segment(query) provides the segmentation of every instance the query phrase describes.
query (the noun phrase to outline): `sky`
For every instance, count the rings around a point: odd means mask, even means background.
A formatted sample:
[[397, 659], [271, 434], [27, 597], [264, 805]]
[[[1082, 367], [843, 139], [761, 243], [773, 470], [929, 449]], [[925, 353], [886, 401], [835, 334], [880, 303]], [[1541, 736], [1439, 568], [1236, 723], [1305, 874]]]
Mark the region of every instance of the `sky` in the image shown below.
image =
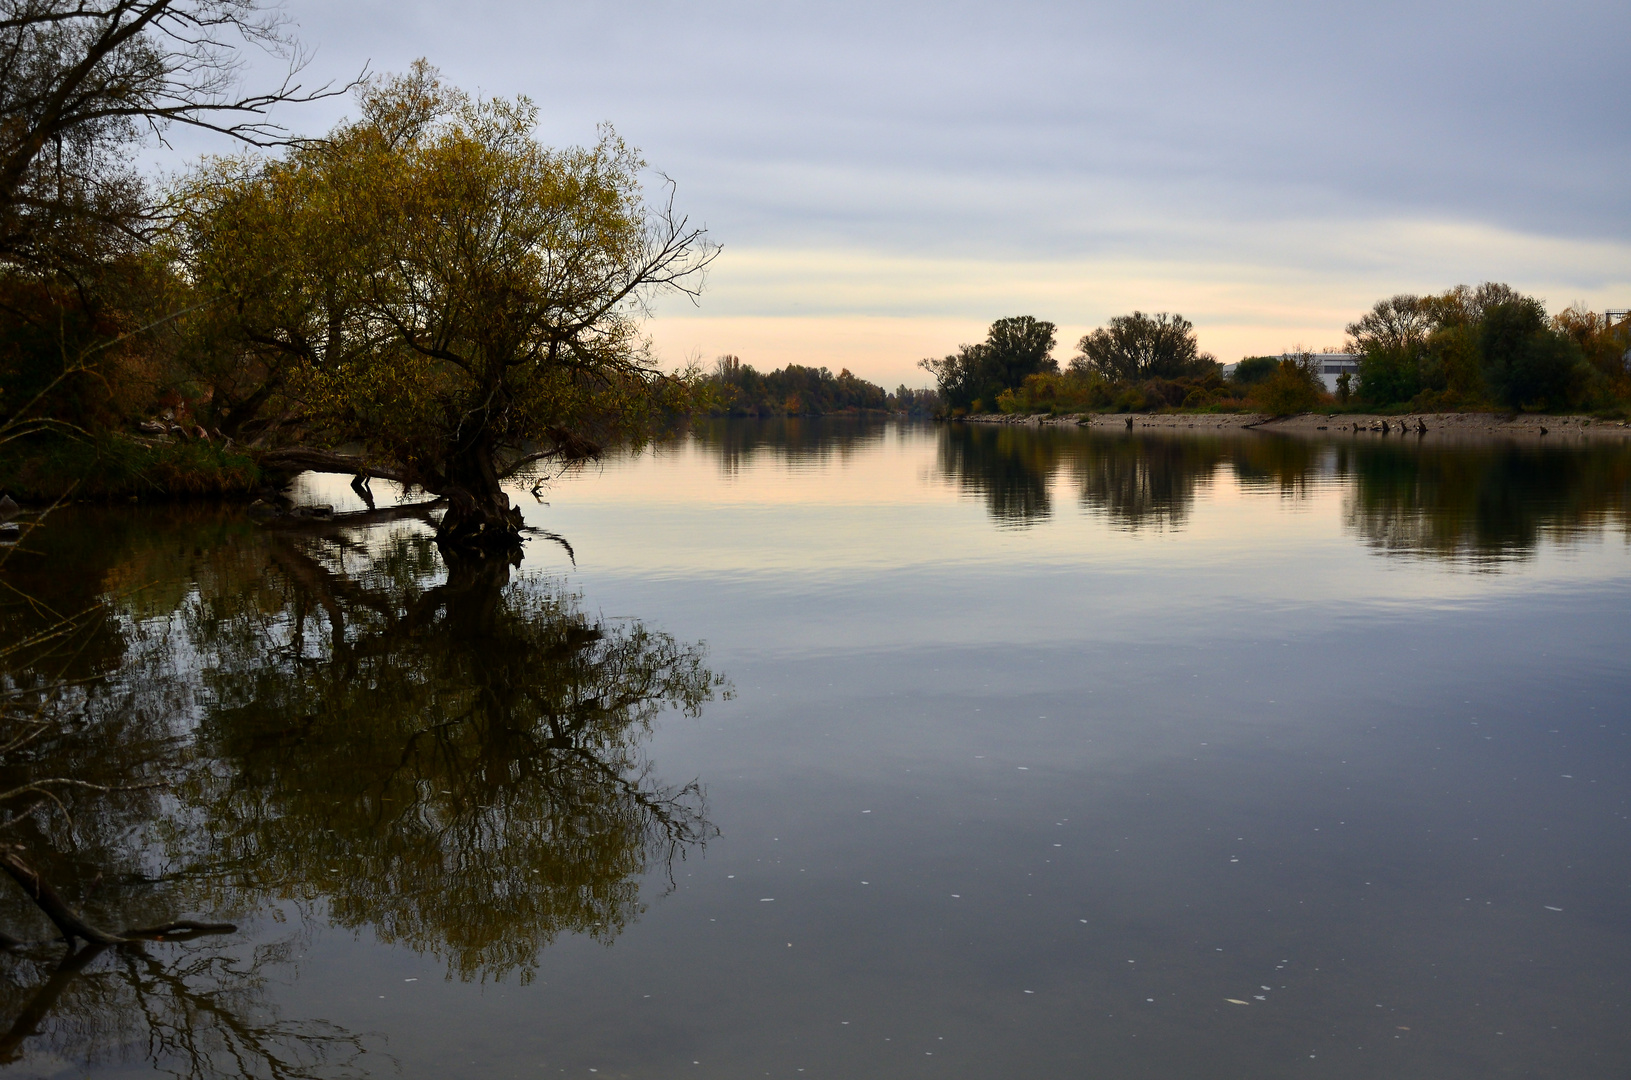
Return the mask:
[[[1218, 359], [1342, 345], [1343, 327], [1381, 297], [1499, 279], [1540, 296], [1552, 307], [1631, 308], [1631, 4], [1578, 2], [1123, 3], [679, 2], [405, 2], [288, 0], [283, 9], [310, 55], [307, 83], [402, 69], [424, 56], [453, 84], [490, 96], [528, 95], [540, 108], [539, 137], [554, 145], [590, 143], [608, 122], [652, 164], [652, 192], [672, 178], [677, 206], [723, 247], [699, 301], [660, 299], [646, 328], [666, 364], [735, 354], [764, 371], [790, 362], [841, 368], [885, 385], [930, 383], [915, 362], [982, 338], [991, 320], [1024, 313], [1058, 323], [1061, 362], [1085, 332], [1131, 310], [1181, 312]], [[344, 99], [286, 110], [282, 122], [301, 133], [324, 131], [350, 109]], [[180, 137], [176, 153], [195, 154], [201, 145]]]

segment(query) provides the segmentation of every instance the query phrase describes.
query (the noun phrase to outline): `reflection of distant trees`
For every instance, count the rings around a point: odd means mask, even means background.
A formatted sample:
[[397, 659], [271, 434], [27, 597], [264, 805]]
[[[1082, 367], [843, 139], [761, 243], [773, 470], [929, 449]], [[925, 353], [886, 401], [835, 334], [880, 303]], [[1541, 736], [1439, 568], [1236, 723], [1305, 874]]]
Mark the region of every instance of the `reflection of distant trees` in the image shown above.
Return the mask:
[[1631, 527], [1631, 447], [1598, 447], [1557, 449], [1507, 444], [1364, 440], [1320, 440], [1249, 433], [1228, 436], [1143, 433], [1115, 434], [1065, 429], [951, 424], [939, 429], [938, 464], [940, 473], [985, 501], [991, 515], [1002, 524], [1027, 525], [1051, 515], [1050, 488], [1058, 471], [1068, 468], [1084, 505], [1122, 529], [1182, 528], [1202, 489], [1227, 467], [1242, 490], [1306, 499], [1320, 483], [1344, 484], [1348, 491], [1347, 524], [1365, 542], [1386, 553], [1497, 561], [1531, 552], [1544, 537], [1563, 538], [1616, 523]]
[[690, 426], [690, 434], [696, 445], [717, 457], [724, 472], [734, 474], [756, 456], [764, 455], [785, 460], [847, 460], [862, 450], [880, 444], [891, 421], [881, 417], [860, 416], [853, 418], [776, 418], [759, 421], [750, 420], [698, 419]]
[[1303, 438], [1248, 434], [1225, 441], [1226, 454], [1237, 482], [1247, 491], [1268, 493], [1297, 498], [1308, 496], [1311, 484], [1319, 476], [1329, 474], [1330, 444]]
[[991, 515], [1004, 525], [1025, 527], [1051, 516], [1050, 484], [1058, 466], [1062, 440], [1056, 432], [1022, 429], [1006, 425], [945, 424], [940, 427], [938, 446], [938, 465], [941, 473], [954, 481], [963, 491], [983, 499]]
[[993, 517], [1003, 524], [1025, 526], [1052, 515], [1051, 486], [1060, 469], [1068, 469], [1078, 486], [1082, 503], [1125, 528], [1181, 526], [1196, 497], [1198, 487], [1209, 480], [1226, 454], [1223, 439], [1135, 435], [1123, 436], [1072, 430], [1004, 425], [948, 424], [939, 429], [938, 463], [940, 471], [967, 492], [982, 497]]
[[1201, 486], [1210, 482], [1226, 452], [1224, 441], [1216, 438], [1152, 437], [1141, 435], [1123, 437], [1089, 434], [1073, 443], [1068, 457], [1084, 505], [1107, 516], [1111, 522], [1124, 529], [1182, 528]]
[[1348, 525], [1367, 543], [1386, 553], [1463, 559], [1488, 565], [1532, 553], [1542, 538], [1567, 539], [1614, 524], [1631, 527], [1631, 447], [1555, 449], [1503, 444], [1487, 446], [1372, 444], [1345, 451], [1338, 459], [1338, 472], [1352, 480], [1346, 509]]

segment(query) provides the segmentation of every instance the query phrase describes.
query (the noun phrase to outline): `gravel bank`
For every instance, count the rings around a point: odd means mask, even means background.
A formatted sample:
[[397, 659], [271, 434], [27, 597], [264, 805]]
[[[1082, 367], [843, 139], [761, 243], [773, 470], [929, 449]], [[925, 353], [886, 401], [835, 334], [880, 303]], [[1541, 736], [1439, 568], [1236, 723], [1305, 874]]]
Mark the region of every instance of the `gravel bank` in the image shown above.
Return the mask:
[[1593, 440], [1631, 438], [1631, 425], [1623, 421], [1599, 420], [1584, 416], [1478, 413], [1427, 413], [1385, 417], [1365, 414], [1307, 414], [1273, 419], [1260, 414], [1237, 413], [1233, 414], [1091, 414], [1066, 416], [989, 414], [966, 417], [962, 422], [1038, 426], [1081, 426], [1109, 430], [1251, 431], [1299, 434], [1399, 435], [1448, 437]]

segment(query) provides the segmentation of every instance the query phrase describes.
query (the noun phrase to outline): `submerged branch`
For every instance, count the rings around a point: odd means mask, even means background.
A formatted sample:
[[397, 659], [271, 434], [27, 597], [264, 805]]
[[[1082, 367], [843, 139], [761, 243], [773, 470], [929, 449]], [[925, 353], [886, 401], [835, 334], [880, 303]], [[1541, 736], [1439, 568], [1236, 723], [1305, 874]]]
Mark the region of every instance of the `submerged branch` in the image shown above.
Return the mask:
[[120, 933], [109, 932], [93, 925], [71, 907], [47, 881], [23, 859], [19, 849], [13, 848], [0, 853], [0, 868], [16, 881], [71, 945], [77, 939], [93, 945], [131, 944], [139, 941], [235, 932], [236, 928], [233, 924], [178, 920], [158, 926], [128, 929]]

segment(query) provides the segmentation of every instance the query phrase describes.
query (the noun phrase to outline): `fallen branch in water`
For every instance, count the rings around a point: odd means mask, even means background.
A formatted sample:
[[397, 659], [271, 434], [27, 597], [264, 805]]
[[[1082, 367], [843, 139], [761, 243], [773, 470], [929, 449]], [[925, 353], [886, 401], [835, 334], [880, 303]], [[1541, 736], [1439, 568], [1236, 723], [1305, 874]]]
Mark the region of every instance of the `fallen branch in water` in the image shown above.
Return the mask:
[[187, 938], [202, 934], [231, 933], [237, 929], [233, 924], [180, 920], [153, 927], [128, 929], [119, 934], [105, 931], [89, 923], [64, 900], [44, 878], [24, 861], [19, 849], [11, 848], [0, 854], [0, 867], [18, 883], [30, 898], [52, 922], [71, 946], [76, 939], [95, 945], [131, 944], [139, 941], [178, 937]]
[[265, 520], [266, 527], [294, 531], [316, 532], [333, 531], [410, 519], [415, 519], [434, 524], [431, 512], [446, 506], [447, 500], [441, 497], [428, 500], [379, 509], [348, 512], [326, 516], [304, 516], [296, 514], [285, 514]]

